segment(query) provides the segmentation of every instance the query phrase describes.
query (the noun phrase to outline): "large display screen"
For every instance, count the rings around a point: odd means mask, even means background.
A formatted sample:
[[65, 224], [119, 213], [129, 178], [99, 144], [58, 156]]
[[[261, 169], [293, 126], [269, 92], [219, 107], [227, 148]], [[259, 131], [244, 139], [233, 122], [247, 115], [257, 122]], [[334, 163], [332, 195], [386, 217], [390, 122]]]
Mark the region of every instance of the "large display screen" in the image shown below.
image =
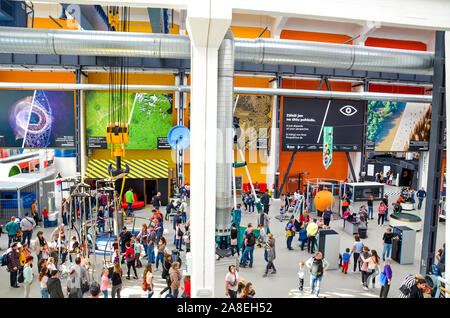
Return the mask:
[[431, 123], [431, 105], [424, 103], [414, 103], [383, 101], [368, 101], [367, 132], [367, 149], [382, 152], [399, 151], [397, 152], [410, 151], [427, 151], [429, 142]]
[[[128, 93], [129, 116], [131, 116], [130, 127], [130, 137], [129, 142], [126, 146], [127, 149], [158, 149], [158, 138], [167, 138], [169, 132], [172, 127], [173, 121], [172, 110], [173, 98], [173, 94], [151, 93]], [[106, 148], [106, 128], [109, 118], [109, 93], [105, 92], [97, 92], [91, 91], [85, 93], [86, 123], [86, 132], [88, 139], [88, 148]]]
[[283, 97], [283, 104], [282, 151], [322, 151], [323, 147], [323, 126], [329, 126], [333, 127], [333, 151], [361, 151], [362, 146], [364, 115], [364, 105], [362, 101], [335, 99], [300, 98], [292, 97]]
[[253, 150], [257, 149], [260, 150], [266, 149], [270, 150], [271, 121], [272, 97], [267, 95], [234, 95], [234, 102], [235, 108], [234, 115], [234, 119], [239, 125], [239, 129], [237, 132], [237, 142], [240, 149]]
[[0, 90], [0, 109], [1, 113], [0, 122], [0, 147], [9, 148], [75, 148], [75, 124], [74, 91], [16, 90]]

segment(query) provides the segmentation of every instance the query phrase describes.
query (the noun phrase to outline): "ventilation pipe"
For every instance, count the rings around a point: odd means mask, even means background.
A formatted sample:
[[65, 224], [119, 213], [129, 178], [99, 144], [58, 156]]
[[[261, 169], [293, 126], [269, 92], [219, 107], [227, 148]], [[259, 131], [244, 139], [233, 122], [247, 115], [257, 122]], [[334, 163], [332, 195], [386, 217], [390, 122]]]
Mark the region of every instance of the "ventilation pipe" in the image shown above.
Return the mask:
[[[432, 52], [415, 51], [315, 42], [258, 38], [259, 39], [235, 39], [235, 60], [239, 62], [247, 62], [259, 64], [273, 64], [369, 71], [415, 74], [432, 75], [434, 56]], [[49, 30], [5, 27], [0, 27], [0, 53], [22, 53], [101, 56], [123, 56], [134, 57], [190, 59], [190, 40], [188, 36], [180, 35], [156, 34], [126, 32], [85, 31], [67, 30]]]
[[216, 236], [228, 236], [230, 233], [230, 226], [229, 222], [232, 205], [232, 164], [234, 157], [233, 147], [234, 145], [234, 139], [232, 126], [233, 122], [234, 72], [234, 38], [232, 30], [228, 29], [223, 40], [218, 53], [218, 67], [217, 122], [217, 134], [216, 187]]

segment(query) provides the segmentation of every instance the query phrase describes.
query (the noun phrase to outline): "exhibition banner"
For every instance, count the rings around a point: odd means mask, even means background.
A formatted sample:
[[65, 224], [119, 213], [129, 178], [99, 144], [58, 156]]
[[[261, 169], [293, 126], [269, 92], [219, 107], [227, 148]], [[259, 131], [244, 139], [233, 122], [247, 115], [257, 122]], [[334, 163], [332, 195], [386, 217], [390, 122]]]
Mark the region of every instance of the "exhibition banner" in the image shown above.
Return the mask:
[[392, 151], [402, 152], [413, 151], [428, 151], [431, 123], [431, 105], [426, 103], [413, 103], [385, 101], [368, 101], [367, 131], [367, 138], [368, 150], [381, 151], [387, 152]]
[[[162, 145], [162, 138], [167, 138], [169, 132], [172, 127], [173, 121], [172, 110], [173, 98], [173, 94], [151, 93], [128, 93], [127, 95], [129, 108], [130, 136], [126, 149], [161, 149]], [[88, 148], [106, 148], [106, 128], [109, 118], [109, 92], [102, 92], [89, 91], [85, 93], [86, 125], [86, 132], [89, 144]]]
[[323, 131], [325, 126], [333, 126], [333, 143], [331, 151], [361, 151], [363, 135], [364, 111], [364, 105], [362, 101], [358, 101], [339, 99], [328, 99], [284, 97], [283, 102], [282, 151], [323, 151]]
[[251, 150], [270, 150], [270, 143], [272, 111], [272, 97], [267, 95], [234, 95], [234, 104], [235, 108], [234, 113], [234, 123], [240, 127], [236, 130], [237, 137], [237, 142], [240, 149]]
[[333, 146], [333, 127], [329, 127], [325, 126], [323, 129], [323, 135], [324, 133], [323, 142], [323, 162], [325, 169], [326, 171], [331, 164], [332, 164]]
[[9, 148], [75, 148], [75, 99], [73, 91], [17, 90], [0, 90], [0, 107], [2, 114], [0, 121], [0, 147]]

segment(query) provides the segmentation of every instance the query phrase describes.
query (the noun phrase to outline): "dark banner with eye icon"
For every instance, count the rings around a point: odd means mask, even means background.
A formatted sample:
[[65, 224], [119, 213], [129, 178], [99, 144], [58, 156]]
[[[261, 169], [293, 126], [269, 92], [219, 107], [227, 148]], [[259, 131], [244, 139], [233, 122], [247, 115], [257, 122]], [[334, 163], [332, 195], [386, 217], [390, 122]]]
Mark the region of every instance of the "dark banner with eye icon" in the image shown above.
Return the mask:
[[327, 126], [333, 126], [333, 152], [359, 152], [362, 148], [362, 143], [364, 123], [364, 102], [360, 101], [337, 99], [299, 98], [295, 97], [283, 97], [282, 140], [282, 151], [323, 151], [323, 128]]

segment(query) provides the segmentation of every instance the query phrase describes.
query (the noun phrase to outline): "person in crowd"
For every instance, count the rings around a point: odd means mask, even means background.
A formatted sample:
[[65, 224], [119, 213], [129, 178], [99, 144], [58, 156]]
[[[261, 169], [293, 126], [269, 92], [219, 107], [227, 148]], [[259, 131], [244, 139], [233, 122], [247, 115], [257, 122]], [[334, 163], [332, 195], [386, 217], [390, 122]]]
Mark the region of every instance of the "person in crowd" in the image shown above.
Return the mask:
[[187, 217], [187, 211], [188, 205], [186, 201], [186, 199], [182, 199], [182, 202], [180, 208], [182, 223], [186, 223]]
[[126, 250], [124, 254], [126, 262], [127, 268], [128, 269], [126, 279], [129, 280], [130, 278], [130, 274], [131, 268], [133, 268], [134, 274], [133, 279], [138, 279], [135, 263], [135, 256], [134, 249], [130, 241], [126, 245]]
[[296, 233], [296, 231], [294, 223], [294, 219], [292, 216], [286, 227], [286, 231], [287, 241], [286, 240], [288, 250], [293, 250], [292, 246], [291, 245], [294, 237]]
[[127, 243], [130, 243], [132, 236], [132, 234], [128, 231], [126, 227], [124, 226], [122, 229], [122, 231], [119, 236], [120, 238], [120, 243], [122, 259], [121, 262], [123, 265], [124, 261], [125, 255], [127, 248]]
[[108, 287], [110, 283], [109, 278], [109, 272], [108, 268], [104, 268], [102, 273], [101, 280], [101, 292], [103, 293], [104, 297], [104, 298], [108, 298]]
[[231, 298], [237, 298], [237, 292], [238, 288], [239, 276], [235, 266], [234, 265], [230, 265], [228, 269], [228, 272], [225, 278], [225, 295], [230, 297]]
[[307, 210], [304, 210], [300, 216], [299, 221], [302, 224], [306, 227], [310, 222], [310, 219], [309, 214]]
[[310, 277], [311, 295], [316, 291], [316, 297], [319, 297], [320, 289], [321, 282], [325, 271], [330, 264], [323, 258], [322, 252], [317, 252], [315, 256], [312, 257], [305, 262], [306, 267], [309, 269], [311, 278]]
[[40, 289], [41, 297], [44, 298], [49, 298], [49, 295], [47, 286], [48, 278], [49, 280], [48, 274], [48, 270], [46, 266], [44, 266], [39, 273], [38, 280], [40, 285]]
[[275, 254], [274, 249], [275, 251], [274, 243], [272, 242], [267, 242], [265, 246], [266, 259], [267, 263], [265, 272], [263, 276], [263, 277], [267, 277], [270, 268], [271, 270], [272, 268], [272, 274], [274, 274], [276, 273], [276, 269], [273, 263], [273, 262], [275, 258]]
[[159, 242], [160, 238], [163, 236], [164, 230], [163, 222], [159, 220], [156, 220], [154, 223], [154, 228], [156, 232], [156, 237], [155, 242]]
[[[137, 240], [142, 244], [144, 252], [145, 252], [145, 257], [149, 258], [148, 257], [148, 238], [149, 232], [148, 227], [146, 223], [143, 223], [142, 226], [141, 230], [136, 237]], [[156, 232], [155, 233], [156, 235]]]
[[239, 297], [240, 298], [254, 298], [255, 292], [253, 288], [253, 286], [251, 282], [248, 282], [245, 286], [245, 287], [242, 293]]
[[20, 226], [16, 221], [16, 219], [13, 215], [10, 220], [11, 221], [7, 223], [5, 227], [5, 231], [7, 232], [8, 236], [8, 248], [10, 248], [12, 242], [16, 241], [18, 237], [18, 234], [20, 230]]
[[420, 279], [424, 279], [423, 275], [417, 274], [408, 274], [404, 279], [399, 290], [400, 291], [398, 297], [401, 298], [409, 298], [410, 296], [411, 288], [415, 285], [416, 285], [418, 280]]
[[412, 204], [412, 208], [415, 209], [415, 193], [414, 189], [410, 189], [409, 196], [409, 202]]
[[43, 224], [44, 228], [50, 227], [49, 226], [49, 218], [48, 220], [49, 211], [45, 208], [44, 208], [41, 213], [43, 217]]
[[160, 292], [160, 297], [164, 292], [168, 291], [169, 294], [171, 294], [171, 279], [169, 273], [170, 270], [172, 266], [172, 262], [171, 255], [164, 253], [164, 260], [162, 268], [162, 278], [166, 280], [166, 282], [167, 286]]
[[393, 213], [401, 213], [402, 211], [402, 207], [400, 203], [394, 203], [392, 204], [393, 206]]
[[[38, 209], [37, 205], [37, 201], [35, 198], [32, 202], [31, 209], [31, 216], [34, 221], [34, 226], [32, 227], [36, 227], [38, 225], [39, 221]], [[23, 214], [26, 216], [28, 215], [28, 212], [25, 213], [27, 214]], [[30, 237], [31, 239], [31, 234]], [[29, 245], [29, 242], [28, 243]]]
[[366, 263], [362, 261], [362, 258], [367, 259], [371, 257], [370, 250], [368, 246], [363, 246], [362, 251], [359, 258], [358, 263], [359, 261], [362, 265], [360, 266], [361, 278], [361, 284], [364, 285], [366, 281], [368, 268], [368, 264], [366, 261]]
[[182, 219], [178, 217], [177, 222], [175, 228], [176, 238], [175, 236], [176, 241], [175, 245], [176, 247], [179, 251], [183, 251], [182, 246], [182, 239], [184, 232], [183, 233], [183, 228]]
[[20, 255], [18, 251], [18, 244], [20, 243], [16, 242], [12, 243], [11, 247], [7, 253], [6, 257], [7, 259], [7, 270], [10, 274], [10, 286], [14, 288], [19, 288], [17, 278], [18, 273], [21, 268], [20, 263]]
[[111, 292], [112, 298], [121, 298], [120, 291], [121, 293], [122, 285], [122, 269], [120, 263], [115, 263], [113, 273], [111, 278], [112, 290]]
[[154, 264], [155, 262], [155, 251], [154, 253], [155, 245], [157, 244], [156, 240], [157, 236], [157, 234], [155, 230], [154, 225], [150, 224], [148, 231], [147, 242], [147, 247], [148, 263]]
[[389, 206], [389, 198], [387, 194], [385, 194], [382, 200], [382, 201], [385, 205], [386, 206], [386, 210], [385, 214], [384, 221], [388, 221], [389, 219], [388, 220]]
[[57, 270], [55, 262], [55, 259], [53, 257], [49, 257], [47, 263], [47, 268], [48, 268], [50, 272], [52, 272]]
[[151, 263], [148, 263], [145, 268], [143, 274], [143, 280], [145, 280], [147, 287], [148, 298], [150, 298], [153, 296], [154, 292], [153, 280], [152, 265]]
[[382, 201], [381, 201], [378, 208], [378, 226], [382, 226], [384, 223], [386, 211], [387, 209], [385, 203]]
[[347, 208], [343, 214], [342, 217], [343, 219], [347, 219], [348, 217], [352, 215], [352, 214], [348, 208]]
[[255, 197], [253, 193], [252, 192], [249, 196], [248, 200], [249, 212], [250, 213], [254, 212], [255, 208]]
[[79, 292], [82, 296], [88, 289], [89, 283], [89, 276], [85, 266], [83, 266], [81, 257], [77, 256], [75, 259], [75, 264], [70, 268], [76, 271], [76, 277], [80, 278], [78, 279], [77, 280], [77, 285], [73, 288], [79, 288]]
[[184, 286], [183, 287], [183, 291], [182, 298], [191, 298], [191, 280], [189, 275], [185, 275], [183, 279]]
[[56, 228], [52, 233], [51, 236], [50, 241], [58, 241], [61, 236], [65, 233], [65, 229], [64, 224], [62, 224]]
[[165, 220], [168, 221], [172, 211], [173, 210], [175, 209], [174, 200], [172, 200], [167, 204], [166, 209], [166, 211]]
[[174, 262], [173, 264], [172, 262], [172, 267], [170, 268], [169, 273], [171, 283], [170, 287], [171, 289], [171, 294], [176, 298], [178, 297], [179, 289], [182, 276], [179, 270], [180, 263], [178, 262]]
[[[364, 217], [367, 221], [369, 218], [369, 214], [367, 210], [365, 205], [362, 205], [359, 210], [358, 215], [359, 213], [359, 217]], [[373, 213], [372, 214], [373, 216]]]
[[23, 268], [23, 275], [24, 279], [23, 283], [25, 288], [24, 289], [24, 298], [29, 298], [31, 285], [33, 281], [33, 272], [32, 270], [33, 256], [29, 256], [26, 258], [26, 262]]
[[257, 238], [257, 244], [256, 246], [260, 248], [264, 247], [264, 246], [266, 242], [266, 233], [264, 228], [262, 224], [259, 224], [257, 229], [259, 230], [259, 234]]
[[156, 271], [158, 271], [159, 262], [161, 262], [161, 266], [163, 266], [164, 260], [164, 252], [166, 248], [167, 244], [166, 241], [164, 237], [161, 237], [157, 247], [157, 251], [158, 251], [156, 259]]
[[416, 282], [411, 288], [409, 296], [409, 298], [424, 298], [424, 294], [426, 286], [426, 280], [422, 278], [418, 278]]
[[244, 190], [242, 197], [242, 201], [244, 205], [245, 211], [246, 213], [248, 209], [248, 204], [249, 196], [247, 192], [245, 191]]
[[367, 202], [368, 212], [368, 219], [374, 219], [373, 216], [373, 202], [374, 200], [373, 195], [370, 195]]
[[242, 256], [240, 262], [240, 266], [245, 268], [246, 267], [247, 259], [251, 260], [250, 261], [249, 267], [252, 268], [253, 266], [253, 255], [254, 247], [256, 243], [256, 239], [254, 234], [253, 231], [253, 227], [248, 227], [247, 232], [245, 236], [244, 243], [245, 248], [242, 254]]
[[333, 213], [329, 206], [328, 205], [324, 211], [323, 212], [323, 216], [322, 214], [324, 225], [328, 227], [329, 225], [330, 227], [330, 222], [332, 221], [333, 217]]
[[[143, 245], [141, 244], [140, 244], [139, 240], [134, 240], [134, 244], [133, 245], [135, 257], [136, 263], [136, 268], [142, 268], [143, 266], [141, 262], [140, 257], [141, 254], [143, 249]], [[153, 257], [154, 255], [154, 250], [153, 252]]]
[[[264, 233], [267, 235], [269, 231], [269, 218], [268, 214], [263, 211], [260, 211], [260, 213], [258, 217], [258, 224], [260, 224], [262, 225], [264, 229]], [[264, 237], [264, 240], [266, 240], [266, 237]]]
[[418, 203], [418, 207], [416, 207], [420, 210], [422, 206], [424, 198], [426, 197], [426, 190], [425, 192], [424, 187], [422, 187], [416, 194], [419, 202]]
[[130, 188], [129, 189], [125, 194], [125, 198], [127, 202], [128, 206], [128, 209], [127, 216], [133, 216], [132, 205], [134, 202], [134, 195], [133, 190], [134, 189]]
[[367, 231], [367, 223], [368, 223], [365, 217], [364, 216], [360, 216], [359, 220], [357, 221], [358, 227], [358, 234], [361, 239], [365, 239], [368, 238]]
[[267, 215], [269, 212], [270, 201], [270, 197], [268, 193], [268, 189], [267, 188], [263, 195], [262, 202], [264, 207], [264, 211], [263, 212]]
[[307, 229], [307, 239], [308, 243], [307, 244], [308, 252], [312, 254], [314, 254], [314, 252], [316, 241], [316, 236], [318, 232], [319, 228], [317, 224], [317, 219], [313, 219], [313, 221], [308, 224]]
[[239, 257], [240, 254], [238, 244], [238, 231], [235, 223], [232, 223], [232, 226], [230, 234], [230, 241], [232, 256], [234, 256], [235, 250]]
[[304, 224], [301, 224], [299, 232], [299, 241], [301, 245], [301, 249], [303, 252], [306, 243], [308, 239], [307, 235], [307, 231]]
[[89, 298], [99, 298], [100, 293], [101, 291], [101, 287], [97, 282], [93, 282], [90, 286], [89, 290], [90, 296]]
[[23, 234], [22, 235], [22, 242], [20, 243], [24, 244], [26, 240], [29, 246], [31, 243], [31, 238], [33, 230], [36, 226], [36, 223], [34, 219], [30, 217], [29, 216], [28, 212], [24, 212], [24, 218], [21, 220], [20, 225]]
[[381, 277], [385, 277], [384, 278], [381, 282], [380, 298], [387, 298], [389, 291], [392, 279], [392, 271], [391, 267], [392, 263], [392, 259], [389, 258], [385, 260], [385, 263], [382, 274], [380, 276], [380, 280], [382, 279]]
[[360, 254], [362, 253], [364, 244], [360, 241], [360, 239], [359, 235], [355, 235], [354, 238], [355, 241], [352, 247], [351, 254], [353, 254], [353, 272], [356, 272], [357, 265], [358, 266], [358, 270], [361, 271]]
[[69, 210], [68, 202], [66, 198], [64, 198], [62, 199], [61, 210], [61, 215], [64, 226], [68, 224], [67, 217], [67, 213]]
[[363, 288], [367, 291], [370, 283], [368, 278], [372, 276], [373, 288], [375, 288], [375, 277], [374, 275], [376, 271], [377, 267], [380, 263], [380, 259], [376, 251], [375, 250], [371, 250], [371, 255], [369, 258], [365, 258], [363, 254], [360, 256], [362, 261], [367, 264], [367, 269], [366, 276], [364, 280]]
[[18, 247], [19, 259], [20, 264], [21, 268], [21, 271], [19, 273], [21, 272], [26, 263], [26, 258], [25, 254], [23, 250], [23, 246], [19, 243]]
[[301, 261], [299, 264], [298, 279], [299, 277], [299, 291], [303, 291], [304, 284], [305, 272], [305, 262]]
[[345, 251], [346, 252], [342, 254], [342, 263], [343, 261], [342, 268], [342, 272], [345, 274], [347, 274], [349, 264], [351, 256], [350, 252], [350, 248], [346, 248]]
[[68, 278], [67, 279], [67, 283], [66, 287], [67, 287], [68, 298], [82, 298], [82, 293], [81, 288], [82, 282], [81, 284], [81, 279], [78, 274], [76, 270], [72, 268]]
[[158, 210], [160, 209], [161, 203], [161, 192], [158, 192], [157, 195], [154, 196], [153, 199], [152, 203], [154, 208]]
[[348, 197], [347, 198], [347, 194], [344, 194], [342, 200], [342, 212], [343, 214], [348, 207], [349, 209], [350, 203], [350, 201]]
[[382, 257], [384, 262], [387, 256], [387, 258], [389, 258], [391, 254], [392, 246], [392, 240], [399, 236], [398, 235], [394, 233], [392, 233], [392, 228], [389, 227], [383, 235], [382, 242], [383, 240], [383, 248]]
[[98, 232], [101, 233], [105, 232], [105, 217], [104, 210], [103, 206], [100, 206], [98, 211], [97, 214], [97, 220]]
[[48, 279], [47, 286], [50, 297], [51, 298], [64, 298], [61, 282], [58, 276], [58, 271], [53, 271], [48, 275], [52, 276]]

